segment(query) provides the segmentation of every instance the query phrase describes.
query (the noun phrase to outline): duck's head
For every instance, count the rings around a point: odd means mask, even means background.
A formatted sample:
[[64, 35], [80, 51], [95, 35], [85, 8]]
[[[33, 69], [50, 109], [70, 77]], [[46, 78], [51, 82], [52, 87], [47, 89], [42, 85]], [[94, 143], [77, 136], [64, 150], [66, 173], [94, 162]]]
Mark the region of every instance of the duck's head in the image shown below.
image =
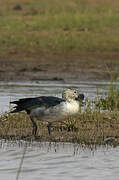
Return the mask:
[[83, 101], [84, 97], [84, 95], [83, 94], [79, 94], [77, 90], [71, 89], [68, 89], [64, 90], [62, 94], [62, 98], [67, 101], [77, 100], [78, 101]]

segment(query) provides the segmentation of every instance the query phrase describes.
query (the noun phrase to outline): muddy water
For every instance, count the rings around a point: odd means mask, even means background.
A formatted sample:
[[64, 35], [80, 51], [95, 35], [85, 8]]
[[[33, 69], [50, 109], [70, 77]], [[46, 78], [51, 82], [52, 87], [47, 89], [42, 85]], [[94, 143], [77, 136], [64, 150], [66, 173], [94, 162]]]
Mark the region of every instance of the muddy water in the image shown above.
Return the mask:
[[[108, 147], [99, 147], [93, 151], [89, 148], [81, 147], [77, 145], [65, 143], [66, 144], [45, 143], [41, 143], [35, 142], [31, 144], [23, 141], [19, 142], [7, 142], [1, 139], [0, 144], [0, 180], [14, 180], [16, 179], [21, 160], [25, 152], [25, 156], [20, 174], [18, 179], [23, 180], [119, 180], [119, 147], [114, 148]], [[69, 87], [73, 87], [77, 88], [80, 92], [85, 94], [85, 96], [91, 99], [97, 95], [104, 95], [108, 90], [110, 86], [108, 82], [75, 82], [67, 84], [58, 82], [43, 82], [33, 83], [27, 82], [29, 83], [0, 83], [0, 108], [1, 113], [5, 111], [9, 110], [9, 101], [25, 97], [33, 97], [43, 95], [52, 95], [56, 96], [61, 97], [61, 93], [63, 89]], [[117, 82], [115, 88], [119, 87]], [[25, 151], [26, 144], [27, 145], [26, 152]]]

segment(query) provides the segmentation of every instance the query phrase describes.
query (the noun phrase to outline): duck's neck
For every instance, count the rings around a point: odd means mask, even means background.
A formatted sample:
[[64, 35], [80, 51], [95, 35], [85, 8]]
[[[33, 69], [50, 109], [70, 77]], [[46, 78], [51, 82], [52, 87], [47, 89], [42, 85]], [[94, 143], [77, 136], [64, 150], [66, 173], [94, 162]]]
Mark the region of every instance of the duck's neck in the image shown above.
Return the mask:
[[65, 111], [69, 114], [74, 114], [78, 112], [79, 110], [79, 102], [75, 100], [71, 99], [71, 100], [66, 101], [66, 105], [65, 109], [66, 107]]
[[78, 102], [76, 100], [68, 98], [67, 100], [66, 98], [66, 102], [71, 103]]

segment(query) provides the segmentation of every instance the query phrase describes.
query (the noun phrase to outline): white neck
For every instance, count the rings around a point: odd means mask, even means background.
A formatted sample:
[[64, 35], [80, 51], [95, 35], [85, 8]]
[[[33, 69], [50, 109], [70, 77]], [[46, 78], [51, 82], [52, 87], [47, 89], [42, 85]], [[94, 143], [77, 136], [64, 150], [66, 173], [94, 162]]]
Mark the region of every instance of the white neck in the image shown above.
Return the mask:
[[64, 109], [65, 113], [69, 114], [73, 114], [78, 113], [79, 109], [79, 102], [75, 100], [71, 99], [69, 99], [69, 100], [65, 102], [65, 106]]

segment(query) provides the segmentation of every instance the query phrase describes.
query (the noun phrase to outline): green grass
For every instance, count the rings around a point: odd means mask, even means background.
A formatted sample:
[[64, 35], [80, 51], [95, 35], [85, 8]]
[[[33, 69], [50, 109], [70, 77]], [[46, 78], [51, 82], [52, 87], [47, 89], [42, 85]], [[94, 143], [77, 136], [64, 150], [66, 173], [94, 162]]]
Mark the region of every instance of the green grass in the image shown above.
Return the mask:
[[[94, 0], [68, 0], [60, 1], [56, 0], [48, 1], [41, 0], [29, 1], [25, 0], [16, 2], [15, 0], [9, 1], [8, 0], [4, 1], [0, 0], [0, 48], [4, 51], [10, 50], [10, 48], [15, 49], [22, 49], [36, 52], [36, 49], [45, 50], [49, 51], [50, 50], [57, 52], [80, 51], [119, 51], [119, 38], [117, 38], [119, 35], [119, 14], [118, 10], [119, 6], [119, 3], [114, 1], [105, 1], [105, 2]], [[14, 8], [18, 4], [21, 6], [22, 10], [14, 10]]]
[[100, 109], [101, 110], [115, 111], [119, 111], [119, 89], [115, 90], [115, 88], [113, 84], [111, 84], [108, 94], [104, 95], [106, 96], [104, 97], [99, 98], [98, 103], [96, 100], [95, 103], [96, 107]]

